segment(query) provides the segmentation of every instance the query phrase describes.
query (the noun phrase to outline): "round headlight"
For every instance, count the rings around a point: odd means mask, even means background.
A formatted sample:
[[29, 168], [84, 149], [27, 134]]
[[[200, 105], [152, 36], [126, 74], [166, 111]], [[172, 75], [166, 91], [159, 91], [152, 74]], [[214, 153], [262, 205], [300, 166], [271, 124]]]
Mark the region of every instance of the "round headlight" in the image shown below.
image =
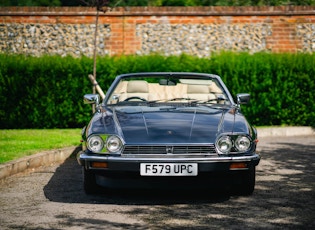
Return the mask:
[[122, 146], [122, 143], [119, 137], [115, 136], [109, 136], [107, 139], [106, 143], [106, 147], [108, 151], [112, 152], [116, 152], [120, 150]]
[[224, 154], [228, 154], [230, 151], [232, 147], [232, 142], [230, 138], [231, 137], [225, 136], [223, 136], [219, 138], [216, 144], [217, 148], [220, 152]]
[[235, 148], [236, 146], [237, 150], [242, 152], [247, 151], [250, 147], [251, 143], [248, 137], [244, 136], [240, 136], [236, 139], [235, 144]]
[[87, 141], [88, 149], [94, 152], [99, 152], [103, 149], [104, 145], [103, 139], [99, 136], [95, 136], [97, 135], [89, 137]]

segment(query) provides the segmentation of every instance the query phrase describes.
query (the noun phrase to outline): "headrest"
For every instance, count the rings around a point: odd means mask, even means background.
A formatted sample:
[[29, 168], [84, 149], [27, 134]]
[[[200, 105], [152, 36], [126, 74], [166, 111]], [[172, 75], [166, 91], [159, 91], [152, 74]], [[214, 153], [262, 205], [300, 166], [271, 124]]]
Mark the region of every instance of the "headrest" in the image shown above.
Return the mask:
[[198, 94], [207, 94], [209, 93], [209, 89], [207, 85], [188, 85], [187, 89], [187, 93], [193, 94], [191, 93]]
[[148, 93], [148, 83], [145, 81], [140, 80], [137, 80], [133, 81], [129, 81], [127, 87], [127, 93]]

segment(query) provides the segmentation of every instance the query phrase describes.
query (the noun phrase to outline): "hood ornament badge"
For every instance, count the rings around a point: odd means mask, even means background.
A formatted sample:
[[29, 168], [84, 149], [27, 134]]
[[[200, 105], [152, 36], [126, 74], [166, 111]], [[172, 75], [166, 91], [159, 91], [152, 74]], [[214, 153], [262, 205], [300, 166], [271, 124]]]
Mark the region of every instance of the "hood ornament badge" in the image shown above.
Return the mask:
[[169, 130], [167, 131], [167, 135], [173, 135], [173, 131]]
[[175, 148], [172, 146], [166, 146], [166, 154], [173, 154], [173, 149]]

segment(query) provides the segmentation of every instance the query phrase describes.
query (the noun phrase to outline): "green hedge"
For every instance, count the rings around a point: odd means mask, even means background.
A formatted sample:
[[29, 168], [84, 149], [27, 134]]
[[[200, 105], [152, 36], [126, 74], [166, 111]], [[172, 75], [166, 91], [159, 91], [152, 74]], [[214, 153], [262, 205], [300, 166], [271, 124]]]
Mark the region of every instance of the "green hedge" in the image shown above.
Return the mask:
[[[233, 95], [242, 92], [247, 92], [251, 94], [251, 104], [241, 107], [251, 123], [257, 126], [270, 125], [303, 125], [315, 127], [315, 54], [278, 54], [258, 53], [254, 54], [242, 53], [221, 53], [212, 55], [211, 58], [202, 58], [186, 55], [165, 57], [157, 54], [143, 56], [99, 57], [97, 63], [97, 79], [104, 91], [109, 86], [116, 75], [123, 73], [153, 71], [172, 71], [213, 73], [221, 76]], [[0, 54], [0, 128], [71, 128], [84, 126], [88, 121], [91, 115], [91, 107], [82, 103], [83, 94], [91, 93], [91, 84], [87, 76], [92, 72], [93, 60], [86, 57], [79, 58], [54, 56], [33, 57], [29, 56]]]

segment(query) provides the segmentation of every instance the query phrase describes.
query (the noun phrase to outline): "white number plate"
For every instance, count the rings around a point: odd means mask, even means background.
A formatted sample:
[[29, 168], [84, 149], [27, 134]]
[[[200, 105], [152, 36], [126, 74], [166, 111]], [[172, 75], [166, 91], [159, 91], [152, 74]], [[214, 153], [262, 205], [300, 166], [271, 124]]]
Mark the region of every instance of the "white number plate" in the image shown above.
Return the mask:
[[197, 176], [198, 172], [198, 164], [196, 163], [141, 163], [140, 166], [140, 175], [143, 176]]

